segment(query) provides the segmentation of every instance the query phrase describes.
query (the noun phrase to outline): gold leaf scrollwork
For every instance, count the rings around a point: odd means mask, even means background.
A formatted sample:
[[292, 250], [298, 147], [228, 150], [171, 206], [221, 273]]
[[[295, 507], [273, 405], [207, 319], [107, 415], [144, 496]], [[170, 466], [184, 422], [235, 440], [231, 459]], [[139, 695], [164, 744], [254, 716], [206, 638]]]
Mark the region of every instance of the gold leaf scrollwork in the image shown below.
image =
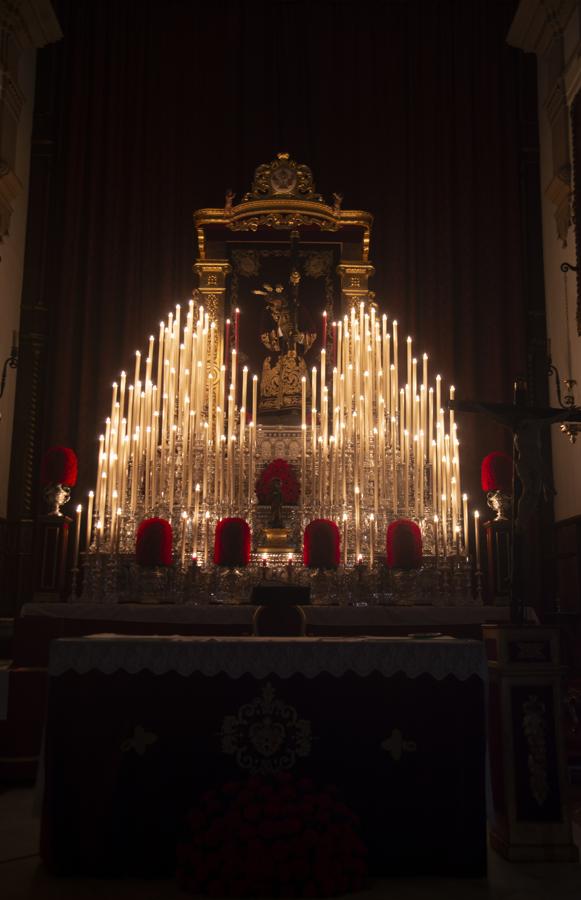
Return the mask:
[[298, 163], [290, 158], [288, 153], [279, 153], [276, 159], [269, 163], [261, 164], [255, 171], [251, 191], [243, 196], [243, 202], [281, 196], [298, 198], [308, 200], [322, 201], [322, 197], [315, 193], [315, 186], [312, 171], [307, 165]]
[[337, 220], [295, 212], [281, 213], [269, 213], [236, 220], [229, 223], [227, 227], [234, 231], [257, 231], [259, 227], [265, 226], [280, 230], [292, 229], [302, 225], [317, 225], [321, 230], [333, 232], [339, 230], [340, 225]]

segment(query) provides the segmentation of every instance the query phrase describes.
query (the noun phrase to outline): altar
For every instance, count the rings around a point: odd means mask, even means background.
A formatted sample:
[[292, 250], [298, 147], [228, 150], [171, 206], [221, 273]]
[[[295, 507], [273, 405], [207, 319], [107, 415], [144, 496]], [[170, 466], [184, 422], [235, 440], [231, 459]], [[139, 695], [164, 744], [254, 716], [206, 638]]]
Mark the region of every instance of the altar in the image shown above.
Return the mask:
[[[58, 874], [162, 876], [175, 872], [176, 848], [188, 820], [213, 791], [234, 790], [229, 786], [287, 773], [292, 779], [307, 779], [321, 791], [333, 790], [357, 820], [371, 875], [420, 874], [484, 875], [486, 867], [484, 653], [480, 642], [447, 638], [380, 638], [132, 637], [103, 634], [52, 642], [44, 758], [45, 787], [42, 820], [42, 859]], [[244, 836], [235, 835], [239, 852], [244, 853]]]

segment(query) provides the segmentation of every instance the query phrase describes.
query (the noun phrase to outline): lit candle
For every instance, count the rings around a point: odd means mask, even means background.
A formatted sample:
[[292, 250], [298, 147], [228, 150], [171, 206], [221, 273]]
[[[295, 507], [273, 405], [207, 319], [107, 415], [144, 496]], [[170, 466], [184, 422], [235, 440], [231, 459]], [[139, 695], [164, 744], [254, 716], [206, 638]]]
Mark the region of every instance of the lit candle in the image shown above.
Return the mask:
[[164, 329], [164, 322], [160, 320], [159, 327], [158, 349], [157, 368], [157, 383], [159, 390], [158, 399], [161, 399], [162, 386], [163, 364]]
[[434, 530], [434, 543], [436, 563], [438, 561], [439, 551], [439, 518], [437, 514], [433, 516]]
[[88, 498], [88, 507], [86, 527], [86, 539], [85, 550], [88, 551], [91, 543], [92, 523], [93, 513], [94, 495], [94, 491], [89, 491]]
[[343, 523], [343, 563], [345, 567], [347, 565], [348, 551], [348, 535], [347, 524], [348, 518], [347, 513], [343, 513], [342, 519]]
[[207, 565], [208, 559], [209, 537], [209, 523], [210, 515], [209, 511], [206, 511], [204, 521], [205, 525], [204, 530], [204, 565]]
[[409, 433], [406, 428], [404, 431], [404, 514], [409, 517], [409, 461], [410, 457], [409, 440]]
[[141, 354], [139, 350], [135, 350], [135, 370], [133, 383], [136, 387], [139, 380], [140, 374], [140, 366]]
[[480, 515], [478, 510], [474, 510], [475, 543], [476, 569], [479, 571], [481, 567], [480, 546], [480, 536], [479, 519]]
[[332, 324], [332, 364], [335, 368], [337, 365], [337, 323], [334, 321]]
[[113, 430], [116, 426], [116, 410], [118, 409], [117, 404], [117, 395], [118, 387], [117, 382], [113, 382], [112, 387], [112, 401], [110, 418], [112, 423]]
[[227, 364], [229, 360], [230, 352], [230, 319], [227, 317], [225, 325], [225, 343], [224, 358]]
[[78, 561], [80, 537], [82, 510], [82, 505], [78, 504], [76, 508], [75, 523], [75, 531], [73, 551], [73, 567], [74, 569], [78, 568]]
[[235, 333], [235, 349], [237, 356], [239, 349], [239, 322], [240, 312], [239, 308], [235, 308], [235, 313], [234, 327]]
[[181, 516], [182, 523], [181, 534], [181, 548], [180, 563], [183, 568], [185, 560], [186, 536], [187, 511], [182, 511]]
[[100, 511], [102, 479], [103, 464], [106, 457], [104, 452], [105, 440], [105, 436], [100, 434], [99, 439], [98, 464], [96, 484], [97, 498], [97, 513], [101, 512]]
[[322, 315], [323, 315], [323, 323], [322, 344], [322, 348], [325, 349], [327, 341], [327, 311], [325, 310]]
[[256, 428], [257, 422], [257, 416], [258, 410], [257, 401], [258, 379], [258, 375], [254, 375], [252, 380], [253, 384], [252, 405], [252, 420]]
[[464, 551], [466, 556], [468, 556], [469, 541], [468, 528], [468, 496], [465, 492], [463, 495], [462, 493], [463, 513], [463, 529]]
[[375, 517], [372, 512], [369, 517], [370, 522], [369, 541], [370, 550], [369, 555], [370, 563], [370, 567], [372, 570], [374, 563], [374, 539]]
[[[453, 409], [450, 409], [449, 416], [449, 431], [451, 436], [454, 436], [455, 420], [455, 414]], [[455, 394], [455, 387], [452, 385], [449, 390], [449, 397], [451, 402], [453, 403]]]
[[247, 387], [248, 371], [248, 367], [244, 365], [243, 369], [242, 380], [242, 388], [241, 407], [247, 408]]
[[355, 501], [355, 553], [358, 558], [360, 554], [360, 488], [356, 485], [354, 489]]
[[394, 378], [393, 383], [395, 386], [395, 390], [394, 395], [397, 403], [398, 379], [399, 381], [398, 370], [398, 323], [395, 319], [392, 324], [393, 340], [393, 352]]

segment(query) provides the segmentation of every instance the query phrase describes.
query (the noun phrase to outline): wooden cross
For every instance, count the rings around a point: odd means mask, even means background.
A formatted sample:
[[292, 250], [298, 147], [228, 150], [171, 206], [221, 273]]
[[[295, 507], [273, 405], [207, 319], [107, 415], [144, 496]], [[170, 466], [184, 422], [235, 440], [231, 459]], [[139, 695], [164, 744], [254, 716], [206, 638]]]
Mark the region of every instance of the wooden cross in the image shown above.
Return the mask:
[[[548, 500], [555, 493], [552, 474], [543, 457], [541, 439], [542, 430], [558, 422], [581, 422], [581, 410], [527, 406], [521, 403], [509, 404], [468, 401], [449, 401], [449, 408], [461, 413], [472, 413], [483, 414], [511, 430], [513, 437], [513, 504], [510, 594], [511, 621], [520, 624], [524, 622], [523, 555], [523, 543], [526, 527], [538, 504], [541, 494]], [[522, 487], [517, 509], [514, 487], [517, 476]]]

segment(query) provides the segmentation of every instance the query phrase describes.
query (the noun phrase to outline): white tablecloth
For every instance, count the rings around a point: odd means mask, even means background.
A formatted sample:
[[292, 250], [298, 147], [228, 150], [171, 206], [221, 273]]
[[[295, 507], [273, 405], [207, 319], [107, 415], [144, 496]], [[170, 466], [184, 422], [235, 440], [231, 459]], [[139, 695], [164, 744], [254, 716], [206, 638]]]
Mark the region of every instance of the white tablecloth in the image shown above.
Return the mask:
[[[67, 603], [61, 602], [39, 603], [26, 603], [22, 608], [21, 615], [26, 616], [89, 620], [160, 622], [213, 625], [251, 625], [255, 607], [248, 605], [163, 605], [129, 604]], [[402, 625], [419, 626], [433, 626], [433, 630], [441, 630], [453, 625], [476, 625], [488, 622], [509, 622], [509, 607], [479, 606], [451, 607], [421, 606], [415, 607], [400, 606], [334, 607], [306, 605], [304, 609], [308, 624], [328, 627]], [[534, 621], [534, 614], [531, 608], [530, 613]]]
[[478, 641], [456, 639], [448, 637], [420, 638], [308, 638], [141, 636], [124, 636], [106, 634], [77, 638], [65, 638], [54, 641], [51, 646], [49, 674], [56, 677], [70, 670], [82, 675], [94, 670], [107, 674], [123, 671], [133, 674], [146, 670], [158, 675], [173, 672], [186, 676], [199, 672], [207, 676], [223, 673], [235, 679], [247, 673], [259, 679], [272, 674], [287, 678], [298, 673], [310, 678], [326, 673], [339, 677], [351, 671], [362, 677], [377, 671], [387, 677], [401, 672], [412, 679], [426, 673], [439, 680], [451, 675], [462, 681], [474, 675], [484, 680], [486, 676], [486, 663], [483, 644]]

